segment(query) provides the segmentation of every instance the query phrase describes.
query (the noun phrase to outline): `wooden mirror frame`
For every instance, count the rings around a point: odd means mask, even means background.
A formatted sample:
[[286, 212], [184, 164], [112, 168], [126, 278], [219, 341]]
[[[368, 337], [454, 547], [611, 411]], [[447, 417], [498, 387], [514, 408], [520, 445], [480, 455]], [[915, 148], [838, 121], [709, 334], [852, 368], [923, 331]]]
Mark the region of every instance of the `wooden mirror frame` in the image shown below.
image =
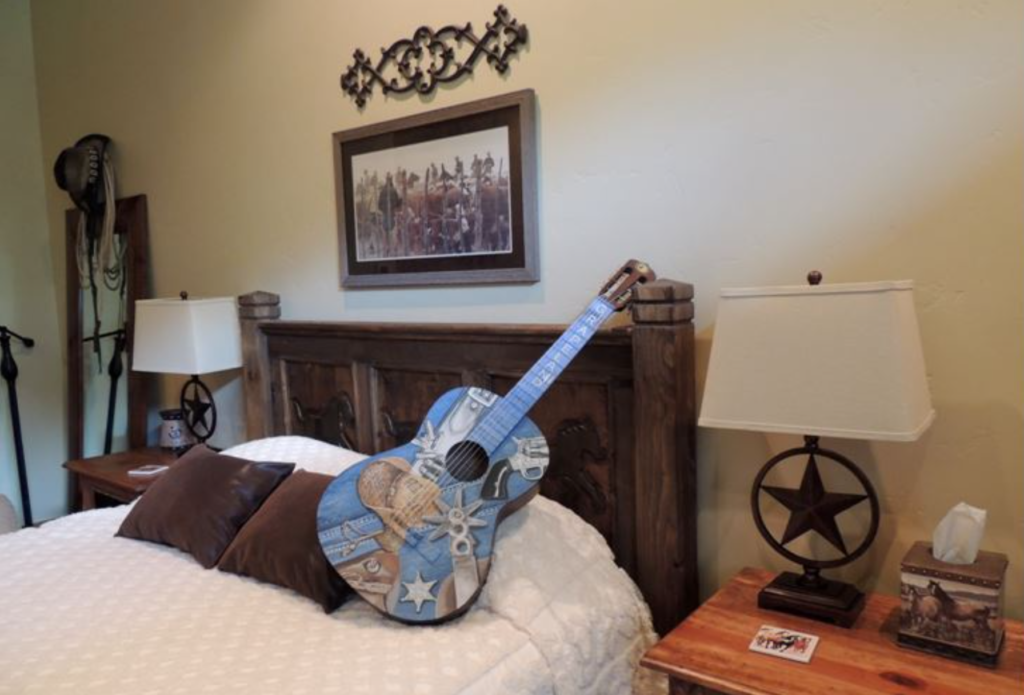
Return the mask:
[[[116, 200], [115, 234], [127, 236], [126, 265], [126, 320], [127, 340], [124, 378], [127, 384], [127, 437], [129, 449], [144, 448], [147, 442], [147, 397], [151, 381], [151, 375], [132, 371], [133, 331], [136, 300], [149, 297], [148, 266], [148, 212], [146, 195], [138, 195]], [[81, 289], [76, 258], [76, 241], [80, 209], [66, 210], [65, 258], [66, 262], [66, 334], [68, 390], [67, 397], [68, 459], [72, 460], [82, 458], [84, 446], [84, 396], [83, 341], [85, 334], [82, 324], [82, 305], [84, 294]]]

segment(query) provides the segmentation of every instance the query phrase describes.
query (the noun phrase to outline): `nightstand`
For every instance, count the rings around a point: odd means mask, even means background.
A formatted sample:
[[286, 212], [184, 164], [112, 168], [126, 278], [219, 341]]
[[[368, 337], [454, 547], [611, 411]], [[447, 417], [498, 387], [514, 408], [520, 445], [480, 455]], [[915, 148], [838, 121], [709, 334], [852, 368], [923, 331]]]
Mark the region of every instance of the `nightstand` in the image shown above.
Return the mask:
[[129, 470], [148, 464], [172, 465], [177, 459], [173, 452], [158, 448], [147, 448], [94, 457], [68, 461], [63, 466], [73, 474], [73, 485], [77, 492], [75, 499], [78, 510], [91, 510], [108, 500], [117, 503], [127, 503], [139, 497], [160, 475], [144, 477], [135, 477], [127, 475]]
[[[1024, 692], [1024, 629], [1019, 622], [1007, 621], [1005, 642], [996, 670], [975, 666], [897, 647], [896, 639], [899, 617], [899, 598], [874, 594], [868, 595], [865, 609], [852, 628], [846, 629], [777, 612], [757, 609], [757, 594], [775, 575], [762, 570], [745, 569], [646, 654], [641, 664], [669, 675], [672, 695], [701, 695], [720, 692], [730, 695], [859, 695], [927, 692], [931, 695], [997, 695]], [[749, 651], [748, 647], [759, 627], [765, 624], [817, 635], [821, 638], [810, 664], [803, 664]]]

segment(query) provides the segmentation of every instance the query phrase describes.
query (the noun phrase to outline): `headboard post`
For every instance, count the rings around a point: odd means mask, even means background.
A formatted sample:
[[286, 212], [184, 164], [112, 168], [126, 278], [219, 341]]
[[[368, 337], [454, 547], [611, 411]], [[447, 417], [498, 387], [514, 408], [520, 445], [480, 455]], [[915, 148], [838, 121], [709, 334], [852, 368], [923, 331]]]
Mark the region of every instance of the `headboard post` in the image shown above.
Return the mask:
[[636, 560], [638, 585], [651, 606], [655, 629], [661, 634], [668, 632], [698, 605], [696, 531], [696, 472], [694, 419], [695, 397], [694, 370], [693, 287], [689, 284], [668, 280], [658, 280], [636, 288], [633, 306], [634, 417], [636, 425], [635, 458]]
[[279, 295], [263, 291], [255, 291], [238, 297], [238, 307], [241, 331], [246, 419], [246, 431], [248, 440], [269, 436], [272, 432], [272, 408], [266, 406], [270, 401], [270, 373], [265, 336], [258, 328], [258, 322], [279, 319], [281, 314]]

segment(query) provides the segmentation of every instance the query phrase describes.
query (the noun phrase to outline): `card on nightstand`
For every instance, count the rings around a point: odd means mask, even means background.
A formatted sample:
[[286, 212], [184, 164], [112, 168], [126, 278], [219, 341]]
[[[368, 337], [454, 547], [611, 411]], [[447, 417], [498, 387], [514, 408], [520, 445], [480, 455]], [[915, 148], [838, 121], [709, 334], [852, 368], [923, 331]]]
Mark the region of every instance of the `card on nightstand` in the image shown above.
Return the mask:
[[168, 469], [168, 465], [148, 464], [130, 470], [126, 473], [131, 477], [150, 477], [161, 474]]
[[819, 640], [818, 636], [763, 624], [748, 647], [752, 651], [804, 663], [809, 663]]

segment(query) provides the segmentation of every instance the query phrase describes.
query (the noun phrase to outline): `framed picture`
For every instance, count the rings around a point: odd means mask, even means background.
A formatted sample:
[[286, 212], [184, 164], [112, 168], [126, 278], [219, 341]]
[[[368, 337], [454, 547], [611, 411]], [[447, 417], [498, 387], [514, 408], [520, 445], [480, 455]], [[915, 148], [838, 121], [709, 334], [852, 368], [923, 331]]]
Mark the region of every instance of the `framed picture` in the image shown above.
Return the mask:
[[538, 281], [535, 108], [533, 90], [526, 90], [333, 134], [341, 279], [343, 287], [381, 287], [497, 283], [528, 283]]

